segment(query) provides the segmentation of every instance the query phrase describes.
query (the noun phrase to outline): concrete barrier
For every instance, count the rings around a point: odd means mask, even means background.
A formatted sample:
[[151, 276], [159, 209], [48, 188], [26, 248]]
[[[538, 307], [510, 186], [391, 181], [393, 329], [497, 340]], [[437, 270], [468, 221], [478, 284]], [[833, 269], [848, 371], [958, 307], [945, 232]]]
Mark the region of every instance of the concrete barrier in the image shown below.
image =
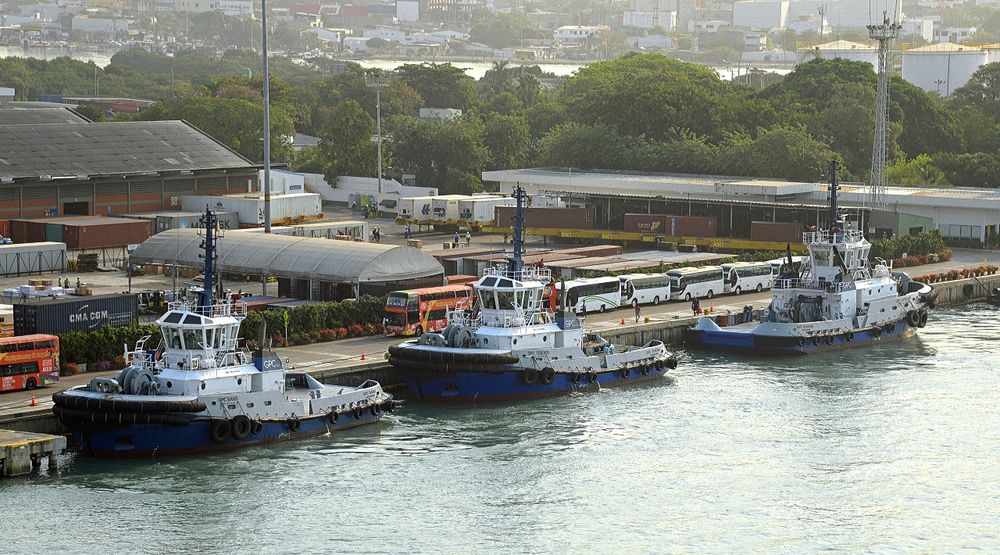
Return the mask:
[[938, 294], [938, 306], [953, 306], [984, 301], [991, 290], [1000, 286], [1000, 273], [987, 276], [975, 277], [946, 282], [931, 284], [934, 289]]

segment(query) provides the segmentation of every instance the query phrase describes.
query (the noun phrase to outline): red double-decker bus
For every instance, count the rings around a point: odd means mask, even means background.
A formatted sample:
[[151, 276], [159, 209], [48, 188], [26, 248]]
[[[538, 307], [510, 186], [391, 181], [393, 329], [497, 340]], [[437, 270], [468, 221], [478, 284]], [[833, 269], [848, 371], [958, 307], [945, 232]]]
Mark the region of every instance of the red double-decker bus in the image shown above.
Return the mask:
[[52, 335], [35, 334], [0, 338], [0, 392], [25, 389], [30, 390], [46, 385], [50, 381], [56, 381], [58, 377], [59, 361], [59, 337]]
[[472, 288], [466, 285], [445, 286], [392, 292], [388, 296], [385, 309], [386, 319], [385, 333], [395, 335], [419, 335], [428, 331], [437, 331], [447, 326], [447, 310], [462, 307], [467, 307], [471, 304]]

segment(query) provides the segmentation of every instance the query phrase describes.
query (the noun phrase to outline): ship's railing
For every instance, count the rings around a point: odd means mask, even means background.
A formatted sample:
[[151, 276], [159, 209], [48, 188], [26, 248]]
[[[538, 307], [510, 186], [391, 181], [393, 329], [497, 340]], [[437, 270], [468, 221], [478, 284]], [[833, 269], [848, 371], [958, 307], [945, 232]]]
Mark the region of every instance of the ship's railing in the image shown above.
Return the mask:
[[208, 306], [198, 305], [194, 302], [190, 301], [173, 301], [168, 304], [168, 310], [181, 310], [195, 313], [210, 317], [245, 317], [247, 313], [247, 305], [244, 301], [239, 301], [227, 303], [219, 303]]
[[788, 278], [784, 279], [776, 279], [771, 288], [776, 290], [793, 289], [802, 289], [827, 292], [840, 292], [850, 290], [854, 288], [853, 283], [847, 282], [833, 282], [809, 280], [805, 280], [797, 278]]
[[482, 324], [481, 314], [477, 312], [473, 313], [467, 310], [450, 310], [447, 314], [447, 320], [450, 325], [456, 325], [475, 328], [480, 327]]
[[507, 277], [519, 281], [538, 281], [547, 282], [551, 280], [551, 270], [548, 268], [543, 268], [531, 266], [524, 267], [519, 271], [516, 272], [508, 270], [505, 266], [486, 268], [483, 273], [483, 277], [490, 276]]
[[250, 353], [243, 351], [229, 351], [231, 352], [219, 353], [215, 356], [216, 365], [217, 367], [238, 366], [248, 364], [252, 362], [252, 359]]
[[125, 361], [126, 367], [146, 368], [151, 369], [155, 368], [156, 364], [154, 353], [141, 349], [134, 350], [125, 352]]
[[805, 244], [822, 243], [847, 242], [856, 242], [862, 240], [864, 236], [861, 230], [851, 229], [841, 230], [833, 233], [829, 230], [820, 230], [803, 233], [803, 241]]

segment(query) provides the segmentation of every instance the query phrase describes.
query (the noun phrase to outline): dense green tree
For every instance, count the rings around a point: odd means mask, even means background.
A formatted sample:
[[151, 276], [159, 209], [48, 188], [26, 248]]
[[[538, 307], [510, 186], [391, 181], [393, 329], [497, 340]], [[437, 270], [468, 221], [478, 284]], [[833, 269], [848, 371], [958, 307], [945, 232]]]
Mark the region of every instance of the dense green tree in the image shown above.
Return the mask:
[[994, 188], [1000, 188], [1000, 154], [978, 152], [957, 154], [953, 153], [941, 153], [934, 158], [934, 165], [942, 170], [948, 182], [956, 186]]
[[392, 158], [394, 167], [400, 172], [414, 173], [418, 184], [438, 187], [442, 194], [467, 194], [481, 190], [481, 173], [491, 157], [483, 142], [485, 128], [482, 121], [474, 115], [466, 115], [446, 122], [419, 119], [407, 116], [398, 116], [392, 119], [390, 124], [393, 138]]
[[[809, 130], [814, 137], [826, 141], [832, 149], [838, 152], [843, 156], [846, 166], [845, 170], [851, 175], [862, 176], [866, 168], [870, 166], [872, 153], [875, 106], [875, 93], [870, 87], [856, 84], [839, 85], [838, 92], [810, 122]], [[887, 145], [892, 143], [891, 135], [887, 140]]]
[[547, 133], [541, 142], [539, 157], [540, 163], [545, 166], [568, 167], [583, 169], [620, 169], [628, 151], [627, 144], [615, 128], [604, 124], [586, 125], [578, 123], [565, 123], [557, 126]]
[[409, 85], [420, 95], [424, 102], [423, 106], [433, 108], [447, 108], [467, 110], [475, 106], [476, 100], [475, 81], [460, 68], [447, 64], [442, 64], [422, 63], [424, 64], [405, 64], [396, 71], [397, 78]]
[[472, 24], [469, 32], [471, 41], [488, 45], [497, 48], [502, 48], [521, 45], [524, 39], [534, 39], [551, 38], [547, 34], [522, 13], [494, 13], [482, 12], [477, 17]]
[[894, 185], [913, 185], [917, 186], [934, 185], [949, 185], [943, 171], [935, 165], [931, 157], [924, 153], [911, 160], [901, 158], [887, 168], [887, 182]]
[[490, 114], [484, 117], [484, 143], [490, 158], [486, 165], [487, 170], [522, 168], [527, 161], [530, 145], [528, 127], [523, 117], [498, 114]]
[[[372, 176], [377, 174], [377, 145], [371, 140], [376, 131], [376, 122], [362, 107], [358, 102], [348, 99], [334, 107], [327, 122], [320, 131], [319, 160], [328, 183], [335, 183], [337, 176]], [[383, 151], [384, 159], [390, 157]]]
[[815, 181], [824, 180], [830, 160], [837, 159], [842, 162], [842, 158], [827, 146], [813, 138], [803, 127], [776, 127], [760, 131], [755, 139], [746, 135], [732, 135], [722, 147], [721, 160], [722, 168], [725, 174], [780, 178], [799, 181]]

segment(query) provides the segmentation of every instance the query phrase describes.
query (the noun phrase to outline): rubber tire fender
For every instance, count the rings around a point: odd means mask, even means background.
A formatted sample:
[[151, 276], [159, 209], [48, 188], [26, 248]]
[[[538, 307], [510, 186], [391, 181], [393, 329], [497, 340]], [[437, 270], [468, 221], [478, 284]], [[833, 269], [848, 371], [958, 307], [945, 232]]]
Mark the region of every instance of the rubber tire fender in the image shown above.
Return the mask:
[[213, 442], [219, 444], [223, 443], [230, 435], [232, 431], [232, 427], [230, 421], [225, 419], [213, 419], [210, 428], [210, 437]]
[[923, 310], [920, 314], [919, 322], [918, 327], [923, 329], [926, 325], [928, 320], [928, 312], [924, 311]]
[[536, 370], [532, 369], [522, 370], [520, 378], [522, 384], [526, 385], [530, 385], [534, 383], [537, 377], [538, 373]]
[[252, 426], [251, 420], [246, 415], [237, 415], [230, 420], [232, 437], [237, 440], [243, 440], [250, 434]]
[[251, 425], [251, 435], [259, 435], [263, 430], [263, 423], [259, 420], [254, 420]]
[[555, 376], [555, 372], [553, 368], [547, 367], [543, 368], [540, 374], [540, 382], [544, 385], [551, 385], [554, 381]]
[[294, 417], [289, 419], [287, 423], [290, 431], [294, 432], [298, 432], [301, 427], [301, 422], [298, 418]]
[[362, 417], [364, 412], [362, 407], [355, 407], [353, 410], [353, 415], [355, 419], [360, 420]]
[[920, 314], [915, 310], [910, 310], [907, 314], [906, 318], [908, 324], [912, 327], [918, 327], [920, 320]]
[[339, 419], [339, 415], [338, 411], [334, 410], [331, 410], [328, 414], [327, 418], [329, 423], [331, 424], [335, 424], [337, 423]]

